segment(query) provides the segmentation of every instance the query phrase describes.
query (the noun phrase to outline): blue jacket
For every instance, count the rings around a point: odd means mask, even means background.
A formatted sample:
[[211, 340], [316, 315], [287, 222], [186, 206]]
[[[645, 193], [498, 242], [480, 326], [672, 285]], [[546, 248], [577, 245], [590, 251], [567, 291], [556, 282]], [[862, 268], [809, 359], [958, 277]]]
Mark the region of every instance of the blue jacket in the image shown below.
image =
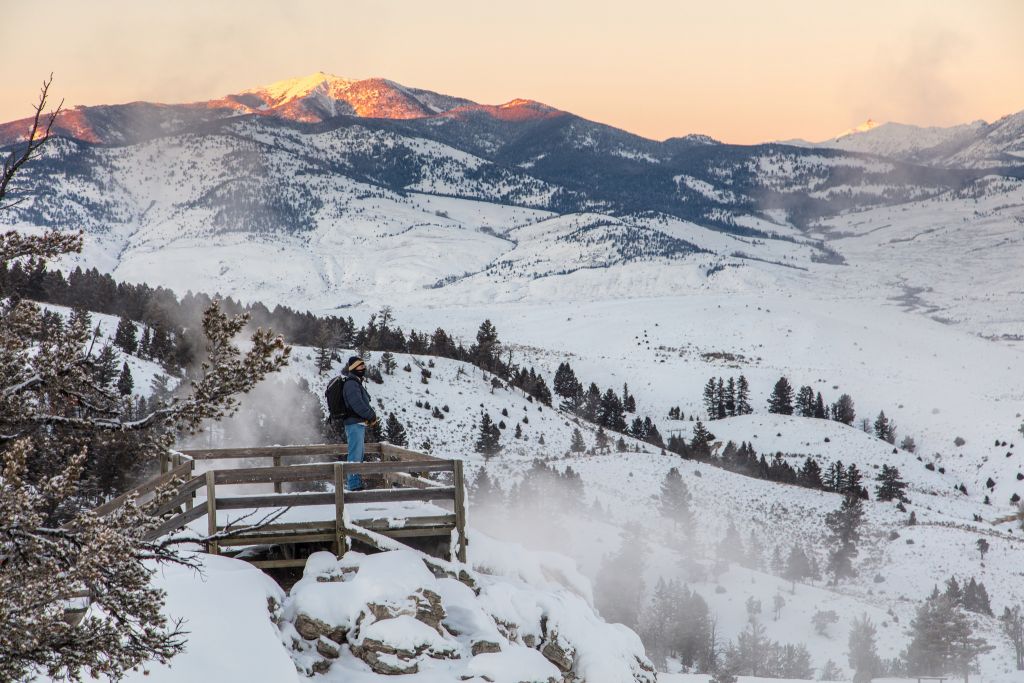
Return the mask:
[[376, 415], [370, 403], [370, 396], [364, 387], [361, 379], [355, 375], [346, 371], [341, 374], [344, 380], [342, 394], [349, 416], [344, 419], [344, 424], [348, 425], [363, 422], [370, 422], [376, 419]]

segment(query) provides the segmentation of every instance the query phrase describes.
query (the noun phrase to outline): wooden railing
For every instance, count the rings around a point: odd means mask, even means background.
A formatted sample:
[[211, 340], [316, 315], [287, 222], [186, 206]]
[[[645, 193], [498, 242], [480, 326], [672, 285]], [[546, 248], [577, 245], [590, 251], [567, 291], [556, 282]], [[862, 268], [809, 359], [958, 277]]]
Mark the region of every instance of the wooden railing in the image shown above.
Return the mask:
[[[451, 556], [466, 561], [465, 492], [462, 461], [440, 459], [386, 443], [365, 445], [365, 455], [378, 461], [346, 463], [347, 446], [336, 444], [220, 449], [192, 449], [173, 454], [161, 463], [161, 474], [96, 509], [98, 514], [109, 514], [133, 495], [145, 503], [149, 497], [148, 511], [157, 516], [170, 515], [150, 535], [158, 537], [185, 527], [206, 515], [208, 536], [222, 534], [225, 528], [218, 525], [217, 512], [229, 510], [274, 510], [307, 506], [334, 506], [331, 518], [309, 522], [273, 523], [260, 525], [208, 542], [207, 552], [221, 553], [221, 547], [318, 542], [331, 543], [340, 558], [352, 538], [373, 545], [375, 533], [394, 538], [448, 536], [457, 531], [454, 541], [449, 548]], [[396, 528], [385, 519], [345, 520], [345, 505], [409, 501], [451, 501], [452, 514], [412, 516]], [[346, 493], [344, 483], [349, 474], [380, 475], [381, 487]], [[210, 461], [236, 461], [242, 459], [269, 460], [269, 465], [209, 469], [197, 476], [196, 465]], [[224, 496], [226, 488], [254, 484], [272, 484], [274, 493]], [[284, 492], [284, 485], [292, 483], [333, 485], [333, 491]], [[303, 559], [253, 561], [260, 567], [296, 566], [305, 563]], [[450, 486], [422, 476], [433, 473], [450, 473]], [[298, 457], [328, 461], [288, 465], [286, 459]], [[170, 495], [157, 502], [152, 496], [157, 490], [170, 488]], [[197, 494], [205, 489], [205, 501], [196, 501]]]

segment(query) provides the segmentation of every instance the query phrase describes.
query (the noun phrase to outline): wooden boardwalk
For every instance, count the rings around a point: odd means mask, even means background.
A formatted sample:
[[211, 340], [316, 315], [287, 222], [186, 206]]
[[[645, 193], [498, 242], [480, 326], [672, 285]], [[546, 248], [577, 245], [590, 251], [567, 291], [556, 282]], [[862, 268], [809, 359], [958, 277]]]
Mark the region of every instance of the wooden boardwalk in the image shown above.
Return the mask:
[[[164, 522], [150, 535], [155, 538], [187, 527], [211, 536], [275, 513], [282, 513], [270, 523], [239, 531], [207, 543], [206, 551], [215, 555], [253, 546], [276, 546], [285, 550], [284, 558], [248, 560], [263, 568], [298, 567], [306, 563], [296, 550], [301, 544], [328, 544], [340, 558], [353, 541], [383, 550], [381, 539], [392, 539], [402, 544], [410, 539], [433, 539], [450, 559], [466, 560], [465, 491], [462, 461], [441, 459], [385, 443], [365, 445], [367, 463], [346, 463], [347, 447], [339, 444], [221, 449], [187, 450], [170, 455], [161, 465], [162, 473], [96, 509], [97, 514], [109, 514], [133, 496]], [[362, 474], [368, 488], [355, 492], [345, 492], [344, 483], [349, 474]], [[425, 476], [435, 473], [448, 473], [450, 482], [440, 483]], [[320, 490], [289, 492], [289, 483]], [[263, 485], [268, 491], [253, 493], [243, 490]], [[299, 457], [307, 463], [288, 464]], [[196, 522], [206, 517], [205, 529]]]

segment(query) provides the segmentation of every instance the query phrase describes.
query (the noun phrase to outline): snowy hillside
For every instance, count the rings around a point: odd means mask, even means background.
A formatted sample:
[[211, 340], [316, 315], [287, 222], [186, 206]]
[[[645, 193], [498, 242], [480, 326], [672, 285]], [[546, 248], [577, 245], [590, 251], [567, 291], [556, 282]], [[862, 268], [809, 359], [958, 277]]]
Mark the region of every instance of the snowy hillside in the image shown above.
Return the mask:
[[[630, 450], [636, 445], [646, 452], [593, 455], [569, 454], [572, 429], [581, 427], [587, 444], [594, 444], [595, 428], [557, 410], [536, 405], [517, 390], [494, 389], [478, 370], [450, 360], [418, 357], [419, 362], [434, 361], [428, 385], [421, 384], [418, 373], [400, 370], [412, 357], [396, 354], [399, 370], [369, 388], [379, 408], [395, 413], [407, 428], [411, 447], [428, 440], [433, 455], [466, 458], [470, 473], [485, 469], [506, 491], [529, 470], [534, 459], [541, 457], [560, 470], [569, 467], [583, 478], [583, 500], [560, 505], [547, 530], [498, 515], [479, 499], [471, 509], [471, 523], [509, 540], [570, 555], [592, 579], [597, 578], [618, 537], [629, 538], [639, 533], [649, 551], [644, 580], [649, 592], [660, 578], [684, 580], [710, 603], [724, 638], [733, 639], [746, 624], [748, 597], [769, 606], [777, 593], [787, 602], [777, 621], [766, 616], [763, 622], [771, 639], [808, 644], [816, 668], [829, 659], [844, 665], [846, 632], [852, 619], [867, 613], [879, 628], [880, 655], [895, 657], [906, 644], [906, 629], [918, 601], [951, 576], [980, 579], [989, 589], [995, 611], [1024, 599], [1013, 558], [1023, 550], [1024, 539], [1007, 524], [997, 529], [986, 522], [1007, 507], [982, 505], [977, 495], [965, 496], [955, 488], [962, 480], [958, 471], [926, 468], [926, 463], [951, 465], [956, 461], [936, 460], [923, 449], [921, 460], [855, 428], [824, 420], [764, 414], [761, 408], [753, 415], [706, 423], [719, 441], [750, 441], [761, 453], [783, 452], [795, 467], [811, 455], [825, 467], [836, 460], [859, 467], [871, 492], [857, 578], [832, 588], [824, 580], [799, 582], [795, 587], [768, 564], [773, 551], [799, 544], [823, 563], [824, 515], [838, 507], [842, 496], [750, 478], [702, 463], [684, 461], [626, 437]], [[695, 542], [681, 546], [664, 534], [665, 524], [654, 499], [669, 468], [679, 468], [692, 495], [697, 524]], [[731, 522], [739, 525], [744, 543], [751, 534], [760, 540], [765, 564], [758, 569], [733, 565], [725, 571], [717, 570], [716, 547]], [[882, 464], [896, 465], [910, 485], [907, 512], [874, 500], [874, 479]], [[481, 410], [505, 422], [502, 453], [488, 461], [473, 452]], [[980, 621], [983, 635], [1000, 649], [981, 664], [987, 679], [996, 680], [1013, 665], [994, 619]], [[305, 377], [317, 392], [326, 380], [313, 371], [312, 351], [299, 349], [290, 372]], [[639, 382], [634, 370], [628, 374], [642, 414], [657, 400], [656, 386]], [[824, 637], [816, 632], [811, 621], [816, 611], [837, 611], [839, 620]], [[694, 423], [657, 420], [664, 431], [689, 437]], [[764, 389], [757, 368], [746, 368], [757, 397]], [[991, 547], [984, 562], [978, 561], [977, 539], [987, 538]], [[447, 407], [443, 418], [431, 417], [433, 406]], [[577, 368], [589, 367], [583, 357], [571, 358]], [[675, 397], [698, 397], [699, 383], [691, 391]], [[917, 525], [906, 526], [909, 513], [916, 514]], [[606, 375], [594, 378], [605, 384], [615, 379]], [[523, 437], [513, 438], [514, 425], [519, 425]], [[543, 363], [546, 354], [531, 353]]]
[[961, 146], [975, 139], [987, 125], [983, 120], [950, 127], [922, 127], [892, 122], [870, 125], [864, 125], [828, 140], [814, 145], [910, 161], [924, 161], [930, 159], [937, 147], [956, 147]]
[[947, 127], [924, 127], [899, 123], [878, 124], [872, 121], [828, 140], [816, 143], [795, 140], [789, 143], [802, 146], [837, 149], [852, 152], [868, 154], [933, 166], [986, 169], [993, 168], [1020, 167], [1024, 156], [1024, 113], [1017, 112], [990, 123], [981, 120]]

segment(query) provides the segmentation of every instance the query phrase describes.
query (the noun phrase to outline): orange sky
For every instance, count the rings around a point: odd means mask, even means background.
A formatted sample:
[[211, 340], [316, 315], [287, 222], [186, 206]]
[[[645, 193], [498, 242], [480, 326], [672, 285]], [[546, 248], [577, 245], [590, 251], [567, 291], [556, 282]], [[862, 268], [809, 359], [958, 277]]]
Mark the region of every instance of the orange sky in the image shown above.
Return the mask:
[[378, 76], [487, 103], [498, 103], [522, 96], [657, 139], [695, 132], [738, 143], [797, 137], [825, 139], [867, 118], [942, 126], [982, 118], [989, 120], [1024, 109], [1024, 2], [1017, 0], [859, 0], [856, 4], [827, 0], [680, 0], [605, 2], [598, 0], [520, 0], [516, 3], [383, 0], [357, 2], [182, 0], [166, 3], [106, 0], [35, 3], [0, 0], [0, 41], [6, 54], [0, 65], [0, 122], [25, 116], [40, 81], [51, 70], [56, 74], [55, 92], [72, 105], [144, 100], [173, 102], [205, 99], [320, 70], [351, 78]]

